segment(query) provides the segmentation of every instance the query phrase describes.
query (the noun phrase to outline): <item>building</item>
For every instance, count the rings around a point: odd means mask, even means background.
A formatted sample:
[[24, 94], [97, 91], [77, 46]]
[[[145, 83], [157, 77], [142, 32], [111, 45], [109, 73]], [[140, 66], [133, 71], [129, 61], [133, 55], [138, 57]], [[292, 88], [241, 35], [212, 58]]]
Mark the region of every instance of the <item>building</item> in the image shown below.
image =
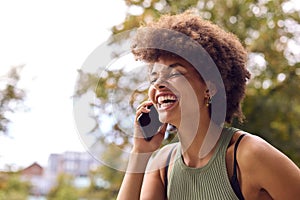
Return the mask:
[[65, 152], [62, 154], [52, 154], [50, 155], [48, 160], [47, 175], [49, 177], [49, 181], [53, 183], [55, 183], [56, 179], [59, 174], [68, 174], [73, 176], [74, 178], [74, 184], [75, 186], [80, 188], [89, 186], [90, 182], [88, 175], [89, 175], [89, 171], [93, 170], [100, 166], [100, 163], [89, 154], [90, 153], [84, 152], [75, 152], [67, 151], [69, 152]]
[[37, 163], [34, 163], [21, 171], [21, 175], [22, 179], [30, 182], [32, 186], [32, 195], [36, 196], [45, 195], [49, 192], [51, 188], [55, 186], [57, 178], [60, 174], [66, 174], [74, 176], [74, 186], [80, 188], [88, 187], [90, 184], [89, 171], [97, 168], [101, 164], [88, 153], [86, 152], [73, 152], [69, 151], [61, 154], [51, 154], [48, 159], [47, 167], [44, 168]]
[[35, 196], [39, 196], [43, 195], [47, 192], [48, 188], [47, 185], [48, 185], [46, 180], [44, 176], [44, 168], [40, 165], [37, 163], [35, 162], [29, 166], [25, 168], [20, 171], [20, 175], [22, 180], [30, 182], [32, 187], [31, 190], [31, 194]]
[[25, 177], [32, 177], [37, 176], [39, 177], [43, 175], [44, 170], [42, 166], [35, 162], [29, 166], [25, 168], [20, 171], [20, 174]]
[[92, 157], [89, 153], [85, 152], [66, 152], [62, 154], [52, 154], [49, 156], [48, 163], [48, 167], [47, 169], [49, 173], [57, 175], [57, 174], [64, 173], [72, 175], [75, 177], [82, 176], [87, 176], [90, 170], [97, 168], [99, 166], [99, 162]]

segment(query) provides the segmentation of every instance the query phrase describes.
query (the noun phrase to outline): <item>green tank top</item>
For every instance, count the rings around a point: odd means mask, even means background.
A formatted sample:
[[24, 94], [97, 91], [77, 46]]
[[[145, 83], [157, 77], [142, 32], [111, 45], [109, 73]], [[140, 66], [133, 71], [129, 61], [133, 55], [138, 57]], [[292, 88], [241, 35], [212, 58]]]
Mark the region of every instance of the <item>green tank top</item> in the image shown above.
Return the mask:
[[238, 129], [232, 128], [224, 128], [217, 144], [216, 150], [212, 157], [206, 165], [200, 168], [192, 168], [185, 165], [183, 161], [181, 156], [181, 152], [180, 143], [178, 144], [176, 153], [175, 162], [172, 168], [169, 180], [167, 195], [169, 200], [235, 200], [239, 200], [232, 188], [228, 177], [225, 157], [227, 148], [230, 142], [233, 135]]

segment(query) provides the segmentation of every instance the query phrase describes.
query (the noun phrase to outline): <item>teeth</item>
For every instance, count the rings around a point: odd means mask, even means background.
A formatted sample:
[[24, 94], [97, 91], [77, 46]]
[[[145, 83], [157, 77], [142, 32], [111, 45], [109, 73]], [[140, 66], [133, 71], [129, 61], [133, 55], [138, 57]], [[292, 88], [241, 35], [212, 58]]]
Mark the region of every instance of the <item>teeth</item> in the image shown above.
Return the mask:
[[172, 103], [174, 102], [170, 102], [166, 103], [163, 103], [158, 106], [161, 108], [166, 108], [174, 104]]
[[176, 100], [176, 96], [172, 95], [165, 95], [163, 96], [159, 96], [158, 98], [158, 102], [159, 104], [163, 104], [164, 102], [164, 101], [168, 100], [175, 101]]

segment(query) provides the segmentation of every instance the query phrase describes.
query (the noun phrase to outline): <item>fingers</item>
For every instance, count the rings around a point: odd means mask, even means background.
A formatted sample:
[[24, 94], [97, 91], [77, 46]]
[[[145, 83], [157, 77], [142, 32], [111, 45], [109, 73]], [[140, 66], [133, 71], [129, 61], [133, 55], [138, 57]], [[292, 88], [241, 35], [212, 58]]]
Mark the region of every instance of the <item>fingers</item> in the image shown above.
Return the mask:
[[143, 102], [135, 109], [138, 110], [143, 107], [150, 105], [152, 105], [152, 102], [150, 101], [145, 101]]
[[150, 101], [146, 101], [142, 103], [136, 108], [136, 122], [137, 120], [142, 113], [149, 113], [150, 111], [150, 109], [148, 109], [148, 106], [151, 106], [153, 103]]
[[152, 101], [145, 101], [141, 103], [136, 109], [137, 111], [141, 109], [142, 108], [147, 107], [153, 105]]

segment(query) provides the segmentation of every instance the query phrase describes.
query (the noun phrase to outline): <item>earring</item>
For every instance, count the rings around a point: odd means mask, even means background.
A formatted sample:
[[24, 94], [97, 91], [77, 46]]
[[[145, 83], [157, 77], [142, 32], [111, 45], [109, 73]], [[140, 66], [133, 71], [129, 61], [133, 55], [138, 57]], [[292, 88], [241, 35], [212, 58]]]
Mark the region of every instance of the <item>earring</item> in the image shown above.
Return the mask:
[[212, 102], [212, 100], [210, 96], [207, 98], [206, 106], [209, 107]]

